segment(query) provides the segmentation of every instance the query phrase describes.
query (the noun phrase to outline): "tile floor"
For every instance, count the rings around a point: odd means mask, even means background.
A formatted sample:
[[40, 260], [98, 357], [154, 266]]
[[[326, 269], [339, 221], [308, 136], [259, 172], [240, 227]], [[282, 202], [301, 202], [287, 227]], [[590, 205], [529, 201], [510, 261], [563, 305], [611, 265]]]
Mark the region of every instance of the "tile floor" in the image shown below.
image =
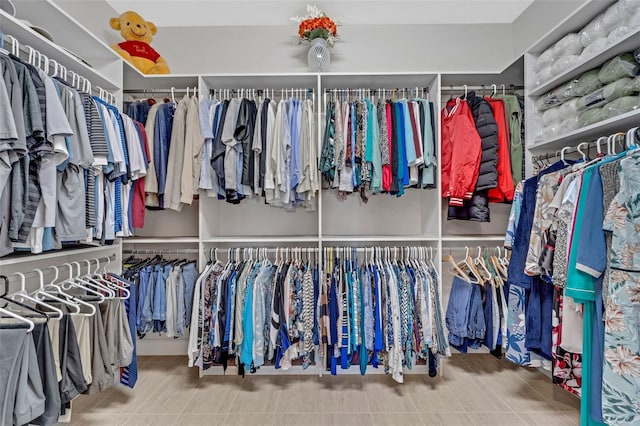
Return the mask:
[[456, 355], [447, 361], [444, 378], [432, 379], [425, 375], [406, 375], [404, 385], [396, 384], [390, 377], [377, 375], [362, 376], [256, 376], [248, 378], [211, 376], [199, 380], [197, 370], [186, 367], [186, 357], [141, 357], [138, 383], [133, 390], [120, 386], [97, 395], [81, 396], [73, 402], [72, 425], [275, 425], [338, 425], [343, 426], [370, 425], [488, 425], [492, 426], [541, 425], [579, 425], [579, 400], [563, 391], [556, 389], [544, 375], [483, 354]]

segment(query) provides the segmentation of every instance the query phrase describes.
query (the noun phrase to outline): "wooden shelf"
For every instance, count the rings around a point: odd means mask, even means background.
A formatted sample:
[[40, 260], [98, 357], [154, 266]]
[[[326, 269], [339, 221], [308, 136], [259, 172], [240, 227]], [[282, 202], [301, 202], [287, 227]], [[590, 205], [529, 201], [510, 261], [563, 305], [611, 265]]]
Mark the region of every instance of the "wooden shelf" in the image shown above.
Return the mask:
[[565, 134], [556, 136], [551, 139], [534, 144], [529, 145], [528, 149], [533, 152], [548, 151], [556, 150], [565, 146], [574, 146], [581, 142], [588, 141], [592, 141], [600, 137], [607, 136], [620, 131], [626, 131], [631, 128], [640, 125], [640, 108], [612, 118], [611, 118]]
[[560, 85], [580, 75], [585, 72], [600, 66], [610, 59], [620, 54], [624, 53], [631, 52], [640, 47], [640, 29], [633, 31], [617, 43], [611, 46], [608, 46], [577, 65], [531, 90], [529, 96], [539, 96]]

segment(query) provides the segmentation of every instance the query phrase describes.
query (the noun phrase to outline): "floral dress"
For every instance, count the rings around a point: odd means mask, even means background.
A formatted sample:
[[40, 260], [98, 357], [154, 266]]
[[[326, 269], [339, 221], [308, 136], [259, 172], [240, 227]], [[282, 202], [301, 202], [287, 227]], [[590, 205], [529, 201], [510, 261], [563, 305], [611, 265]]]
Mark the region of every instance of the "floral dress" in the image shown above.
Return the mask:
[[619, 171], [621, 188], [609, 207], [604, 222], [604, 229], [612, 232], [612, 246], [609, 255], [609, 265], [610, 269], [605, 308], [605, 344], [604, 349], [602, 399], [603, 419], [608, 425], [640, 425], [640, 154], [621, 160]]

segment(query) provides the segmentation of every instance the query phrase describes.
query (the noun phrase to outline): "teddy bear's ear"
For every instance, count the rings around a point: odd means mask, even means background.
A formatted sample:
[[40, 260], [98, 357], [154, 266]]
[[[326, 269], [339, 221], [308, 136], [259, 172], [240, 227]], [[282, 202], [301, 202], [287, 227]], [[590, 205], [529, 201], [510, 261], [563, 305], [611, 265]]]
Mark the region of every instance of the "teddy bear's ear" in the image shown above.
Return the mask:
[[111, 28], [118, 31], [122, 29], [121, 28], [120, 19], [117, 17], [115, 17], [110, 19], [110, 24]]
[[150, 30], [152, 34], [153, 35], [155, 35], [157, 33], [157, 29], [156, 25], [152, 22], [151, 21], [147, 21], [146, 23]]

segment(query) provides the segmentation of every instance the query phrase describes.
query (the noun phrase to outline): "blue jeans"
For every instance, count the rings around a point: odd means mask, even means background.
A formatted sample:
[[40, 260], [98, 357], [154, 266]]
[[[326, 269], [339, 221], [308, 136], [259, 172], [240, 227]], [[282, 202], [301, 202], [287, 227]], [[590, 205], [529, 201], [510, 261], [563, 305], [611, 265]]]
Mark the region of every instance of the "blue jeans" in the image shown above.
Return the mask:
[[449, 341], [452, 345], [461, 346], [467, 336], [468, 325], [472, 285], [461, 278], [454, 276], [445, 318], [447, 327], [449, 330]]
[[154, 321], [153, 326], [153, 330], [156, 332], [162, 332], [166, 330], [166, 281], [171, 270], [171, 265], [165, 265], [164, 267], [160, 266], [155, 267], [157, 271], [156, 280], [156, 284], [154, 289], [153, 310], [152, 316]]
[[153, 329], [153, 305], [155, 298], [155, 284], [158, 274], [160, 274], [158, 266], [150, 266], [143, 269], [141, 273], [142, 277], [146, 274], [148, 275], [147, 290], [142, 301], [143, 304], [140, 323], [138, 329], [139, 333], [145, 334]]
[[[190, 324], [192, 311], [194, 289], [198, 276], [198, 272], [195, 263], [188, 263], [182, 267], [182, 271], [181, 276], [184, 283], [184, 306], [186, 310], [184, 314], [185, 324]], [[180, 319], [180, 312], [179, 317]]]
[[467, 332], [468, 346], [475, 349], [478, 349], [485, 337], [486, 329], [482, 300], [481, 289], [480, 285], [472, 284], [472, 288], [470, 302], [469, 319], [467, 325]]

